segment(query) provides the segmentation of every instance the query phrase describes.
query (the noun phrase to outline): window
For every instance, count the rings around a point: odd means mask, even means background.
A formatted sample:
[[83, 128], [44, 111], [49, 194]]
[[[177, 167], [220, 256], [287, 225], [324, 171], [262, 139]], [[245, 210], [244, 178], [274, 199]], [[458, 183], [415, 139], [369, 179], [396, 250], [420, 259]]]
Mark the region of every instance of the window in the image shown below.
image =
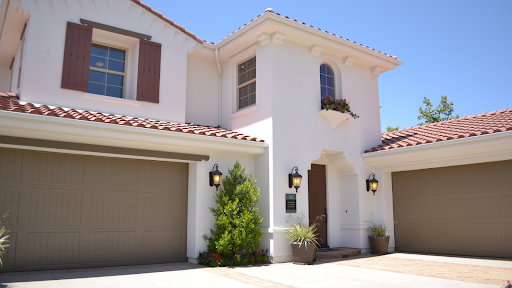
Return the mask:
[[239, 64], [238, 65], [238, 108], [239, 110], [250, 106], [256, 104], [256, 57], [254, 57]]
[[321, 99], [323, 99], [326, 95], [333, 97], [331, 98], [335, 98], [334, 78], [334, 74], [332, 68], [328, 65], [323, 63], [320, 67], [320, 77], [321, 95]]
[[126, 51], [119, 49], [96, 44], [92, 44], [91, 52], [89, 76], [88, 89], [88, 93], [110, 96], [119, 98], [123, 98], [123, 92], [125, 73], [125, 65]]

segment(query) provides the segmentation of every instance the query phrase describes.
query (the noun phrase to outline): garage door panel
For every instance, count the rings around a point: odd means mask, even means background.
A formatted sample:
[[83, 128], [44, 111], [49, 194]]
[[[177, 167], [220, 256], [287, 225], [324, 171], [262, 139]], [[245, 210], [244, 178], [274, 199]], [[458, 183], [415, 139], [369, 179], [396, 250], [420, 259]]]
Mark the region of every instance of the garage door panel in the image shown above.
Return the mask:
[[457, 222], [464, 223], [468, 221], [468, 203], [466, 195], [454, 195], [452, 196], [432, 196], [432, 217], [433, 222], [440, 223], [450, 223]]
[[0, 183], [20, 183], [21, 181], [22, 170], [23, 156], [23, 152], [19, 150], [11, 149], [0, 149]]
[[134, 193], [109, 193], [109, 194], [93, 192], [85, 193], [84, 210], [84, 219], [87, 219], [89, 225], [95, 226], [96, 225], [136, 225], [137, 217], [136, 211], [137, 207], [137, 195]]
[[402, 224], [399, 222], [395, 226], [395, 235], [396, 241], [401, 243], [395, 243], [404, 251], [416, 252], [423, 251], [427, 251], [431, 250], [431, 243], [433, 226], [429, 225], [412, 225]]
[[44, 232], [31, 232], [26, 234], [27, 245], [23, 252], [26, 261], [24, 265], [29, 266], [69, 265], [78, 265], [80, 245], [80, 232], [56, 232], [52, 233]]
[[432, 221], [432, 207], [431, 205], [432, 201], [431, 197], [419, 196], [406, 197], [402, 196], [403, 197], [395, 197], [395, 203], [404, 209], [397, 210], [395, 214], [395, 221], [401, 224], [412, 223], [427, 223]]
[[479, 255], [490, 255], [495, 254], [496, 256], [507, 257], [512, 257], [512, 247], [511, 243], [512, 235], [512, 226], [508, 225], [498, 224], [484, 225], [480, 224], [473, 227], [472, 239], [471, 240], [472, 250], [477, 251]]
[[83, 186], [83, 166], [84, 156], [67, 154], [54, 153], [46, 152], [26, 151], [23, 158], [23, 175], [22, 182], [25, 184], [37, 184], [39, 188], [42, 185], [58, 185], [79, 186]]
[[24, 190], [21, 194], [20, 213], [22, 218], [23, 224], [28, 225], [80, 225], [81, 219], [82, 193], [74, 191], [70, 193], [66, 191], [54, 192], [56, 190], [36, 190], [30, 189], [28, 190]]
[[187, 164], [181, 163], [162, 162], [152, 161], [139, 161], [139, 174], [138, 189], [148, 191], [160, 191], [169, 189], [179, 191], [183, 191], [187, 186], [188, 173]]
[[91, 264], [115, 262], [131, 262], [136, 261], [136, 249], [134, 249], [134, 245], [136, 242], [136, 231], [93, 231], [89, 233], [88, 246], [88, 262]]
[[20, 198], [20, 191], [8, 188], [0, 187], [0, 213], [1, 211], [0, 218], [0, 222], [5, 225], [10, 226], [18, 224], [18, 218]]
[[510, 213], [510, 208], [512, 204], [512, 192], [505, 193], [504, 191], [500, 193], [494, 193], [497, 191], [490, 191], [489, 193], [483, 194], [477, 194], [472, 196], [469, 208], [468, 210], [472, 219], [476, 223], [508, 223], [512, 224], [512, 213]]
[[[394, 219], [399, 222], [395, 226], [396, 251], [408, 251], [434, 253], [500, 257], [512, 257], [512, 214], [509, 209], [512, 205], [512, 160], [422, 170], [393, 173], [393, 195]], [[432, 183], [432, 188], [417, 184], [414, 194], [410, 189], [413, 181], [420, 183]], [[429, 209], [432, 217], [429, 221], [425, 221], [426, 217], [419, 217], [424, 214], [428, 214]], [[428, 233], [429, 226], [432, 234]]]
[[166, 231], [145, 231], [144, 234], [143, 258], [145, 261], [158, 260], [182, 260], [186, 259], [186, 233], [182, 230], [170, 230]]
[[144, 224], [186, 225], [186, 219], [187, 199], [186, 194], [147, 194], [144, 198], [145, 211], [144, 218]]
[[[399, 197], [404, 196], [421, 195], [421, 192], [418, 191], [417, 187], [424, 187], [429, 190], [431, 185], [429, 177], [425, 177], [417, 171], [404, 171], [406, 172], [393, 173], [393, 184], [394, 192], [393, 190], [394, 195]], [[395, 176], [397, 180], [395, 182]]]
[[437, 253], [456, 254], [469, 254], [471, 250], [470, 247], [470, 228], [466, 225], [436, 225], [433, 229], [433, 234], [434, 248], [432, 252], [437, 251]]
[[114, 189], [121, 191], [131, 190], [136, 191], [137, 183], [137, 170], [138, 160], [128, 159], [112, 158], [88, 156], [85, 158], [84, 181], [84, 187], [93, 187], [98, 188], [100, 187]]

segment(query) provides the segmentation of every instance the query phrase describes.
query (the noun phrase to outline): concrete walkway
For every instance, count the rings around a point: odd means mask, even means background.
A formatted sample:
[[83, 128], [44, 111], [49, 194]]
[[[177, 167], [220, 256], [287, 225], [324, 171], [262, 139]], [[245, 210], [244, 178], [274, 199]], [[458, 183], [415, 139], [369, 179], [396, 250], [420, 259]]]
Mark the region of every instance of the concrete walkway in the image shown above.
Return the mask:
[[68, 287], [72, 288], [89, 287], [341, 287], [451, 287], [502, 287], [512, 276], [512, 261], [395, 253], [384, 256], [374, 256], [366, 254], [351, 258], [323, 260], [310, 266], [296, 265], [289, 263], [250, 266], [231, 268], [210, 268], [188, 263], [85, 269], [55, 271], [8, 273], [0, 274], [0, 287]]

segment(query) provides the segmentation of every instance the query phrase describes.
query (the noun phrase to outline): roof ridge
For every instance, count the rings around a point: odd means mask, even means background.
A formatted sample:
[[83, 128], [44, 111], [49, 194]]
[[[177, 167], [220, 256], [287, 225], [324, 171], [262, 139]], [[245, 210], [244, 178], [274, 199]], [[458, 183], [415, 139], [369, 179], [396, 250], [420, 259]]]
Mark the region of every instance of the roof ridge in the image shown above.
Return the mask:
[[368, 49], [394, 59], [399, 60], [396, 56], [384, 53], [368, 46], [363, 45], [363, 44], [352, 41], [347, 38], [342, 38], [344, 37], [336, 35], [333, 33], [329, 33], [328, 31], [317, 28], [311, 25], [308, 25], [304, 22], [299, 22], [299, 21], [295, 19], [291, 19], [287, 16], [283, 16], [279, 13], [266, 10], [263, 14], [258, 15], [255, 19], [252, 19], [239, 28], [220, 40], [216, 43], [212, 42], [209, 43], [213, 44], [217, 44], [224, 40], [235, 33], [261, 16], [266, 14], [267, 13], [271, 13], [276, 15], [280, 17], [297, 23], [302, 24], [305, 26], [310, 27], [330, 35], [347, 41], [354, 44], [358, 44], [359, 46], [364, 47]]
[[207, 42], [198, 37], [193, 33], [187, 30], [182, 26], [176, 23], [170, 19], [166, 17], [161, 13], [153, 9], [147, 4], [146, 4], [139, 0], [130, 0], [134, 3], [145, 9], [149, 12], [153, 14], [155, 16], [161, 19], [184, 33], [198, 42], [202, 44], [202, 43]]

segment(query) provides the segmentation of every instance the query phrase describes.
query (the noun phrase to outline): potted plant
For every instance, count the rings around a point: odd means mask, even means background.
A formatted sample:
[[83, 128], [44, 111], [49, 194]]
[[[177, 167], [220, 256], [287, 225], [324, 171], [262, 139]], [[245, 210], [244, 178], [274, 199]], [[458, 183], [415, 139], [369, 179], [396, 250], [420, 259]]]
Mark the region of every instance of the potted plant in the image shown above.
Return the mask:
[[293, 255], [293, 264], [303, 264], [312, 265], [316, 257], [316, 251], [319, 244], [317, 240], [317, 221], [319, 218], [316, 219], [313, 224], [309, 225], [303, 224], [302, 220], [304, 217], [303, 215], [296, 220], [291, 217], [287, 220], [288, 225], [288, 229], [286, 231], [286, 236], [290, 241], [289, 243], [291, 244]]
[[371, 254], [379, 255], [388, 254], [388, 249], [390, 236], [387, 235], [387, 231], [388, 227], [383, 223], [379, 223], [372, 221], [367, 221], [368, 226], [367, 231], [371, 234], [368, 236], [369, 240], [371, 249]]
[[335, 99], [328, 95], [327, 95], [322, 99], [321, 104], [321, 106], [322, 110], [326, 110], [327, 111], [331, 110], [334, 111], [339, 111], [337, 112], [348, 114], [354, 118], [355, 119], [360, 117], [356, 114], [351, 111], [349, 103], [344, 99]]

